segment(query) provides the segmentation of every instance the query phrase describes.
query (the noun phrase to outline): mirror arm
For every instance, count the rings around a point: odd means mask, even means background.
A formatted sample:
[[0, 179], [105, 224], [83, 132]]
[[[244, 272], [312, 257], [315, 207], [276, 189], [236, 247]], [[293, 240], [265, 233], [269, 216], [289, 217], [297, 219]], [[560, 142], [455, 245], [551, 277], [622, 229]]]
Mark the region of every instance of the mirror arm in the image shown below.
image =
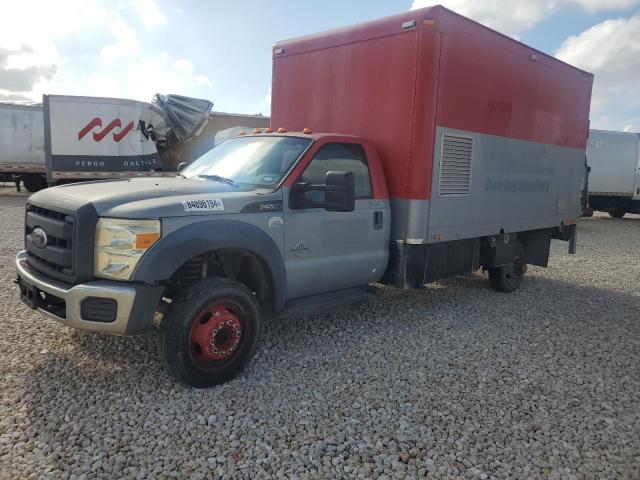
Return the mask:
[[344, 187], [335, 185], [317, 184], [306, 184], [303, 189], [304, 191], [315, 190], [313, 191], [335, 192], [343, 192], [347, 190]]
[[324, 208], [329, 210], [334, 209], [339, 209], [343, 206], [341, 204], [337, 203], [324, 203], [318, 208]]

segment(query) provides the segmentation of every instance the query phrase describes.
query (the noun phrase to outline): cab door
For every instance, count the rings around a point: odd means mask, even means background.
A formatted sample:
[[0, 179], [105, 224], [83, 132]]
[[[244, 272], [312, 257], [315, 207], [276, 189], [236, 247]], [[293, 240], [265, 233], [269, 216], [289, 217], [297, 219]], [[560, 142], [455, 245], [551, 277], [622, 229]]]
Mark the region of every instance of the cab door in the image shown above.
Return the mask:
[[327, 211], [323, 206], [326, 194], [321, 191], [305, 191], [305, 208], [294, 208], [288, 197], [294, 194], [294, 189], [286, 189], [285, 194], [285, 264], [287, 275], [287, 299], [295, 298], [365, 285], [377, 281], [382, 277], [388, 258], [388, 245], [390, 216], [388, 199], [373, 199], [370, 169], [363, 145], [342, 141], [327, 143], [317, 148], [310, 161], [292, 183], [324, 184], [327, 172], [331, 171], [352, 172], [355, 180], [355, 210], [348, 212]]

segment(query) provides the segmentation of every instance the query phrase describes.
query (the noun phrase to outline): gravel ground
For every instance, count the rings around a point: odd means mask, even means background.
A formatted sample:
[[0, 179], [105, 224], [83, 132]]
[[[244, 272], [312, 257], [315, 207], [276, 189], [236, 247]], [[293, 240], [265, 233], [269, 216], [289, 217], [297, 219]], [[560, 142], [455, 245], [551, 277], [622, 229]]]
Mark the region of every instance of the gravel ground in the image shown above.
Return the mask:
[[600, 215], [581, 222], [578, 255], [568, 256], [566, 243], [554, 242], [550, 269], [530, 268], [521, 290], [509, 295], [491, 292], [483, 275], [457, 278], [406, 293], [385, 287], [377, 302], [303, 320], [270, 320], [259, 353], [243, 376], [225, 385], [207, 390], [193, 390], [174, 382], [159, 366], [154, 336], [123, 338], [71, 331], [21, 306], [14, 280], [13, 256], [22, 244], [23, 195], [4, 195], [0, 197], [0, 272], [2, 309], [0, 313], [0, 478], [9, 478], [315, 478], [640, 478], [640, 216], [616, 220]]

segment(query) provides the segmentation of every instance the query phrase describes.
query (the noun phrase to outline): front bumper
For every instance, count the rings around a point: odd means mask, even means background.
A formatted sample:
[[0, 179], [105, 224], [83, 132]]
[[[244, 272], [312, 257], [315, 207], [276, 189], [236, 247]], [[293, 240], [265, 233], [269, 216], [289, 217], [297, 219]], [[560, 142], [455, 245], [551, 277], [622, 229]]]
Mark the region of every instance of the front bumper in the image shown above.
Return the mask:
[[[76, 285], [68, 285], [49, 278], [27, 265], [27, 253], [23, 251], [16, 256], [15, 262], [22, 299], [28, 306], [65, 325], [75, 329], [122, 335], [143, 333], [152, 327], [153, 316], [164, 289], [163, 286], [154, 286], [103, 280], [98, 280]], [[95, 302], [98, 299], [109, 299], [111, 304], [115, 303], [115, 311], [112, 318], [99, 320], [83, 318], [83, 302], [87, 301]]]

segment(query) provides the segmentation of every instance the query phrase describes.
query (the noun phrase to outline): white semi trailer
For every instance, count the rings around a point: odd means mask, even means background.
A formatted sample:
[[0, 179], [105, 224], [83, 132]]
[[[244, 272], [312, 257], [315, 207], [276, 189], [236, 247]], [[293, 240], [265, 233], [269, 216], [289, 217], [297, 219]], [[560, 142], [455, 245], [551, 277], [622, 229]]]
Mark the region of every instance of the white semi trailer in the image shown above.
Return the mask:
[[29, 192], [46, 187], [45, 170], [44, 132], [43, 109], [41, 104], [0, 103], [0, 181], [22, 181]]
[[633, 213], [640, 214], [640, 134], [636, 133], [596, 130], [591, 129], [589, 137], [587, 151], [587, 161], [591, 169], [589, 177], [589, 207], [593, 210], [607, 212], [614, 218], [621, 218], [627, 213]]
[[242, 125], [248, 134], [255, 128], [269, 127], [270, 118], [260, 115], [245, 115], [211, 112], [212, 102], [176, 95], [156, 96], [151, 103], [125, 99], [58, 95], [43, 95], [43, 104], [25, 105], [4, 103], [0, 105], [0, 180], [23, 182], [28, 191], [36, 191], [56, 183], [81, 180], [149, 176], [174, 176], [179, 164], [193, 160], [215, 146], [215, 135], [222, 130]]

